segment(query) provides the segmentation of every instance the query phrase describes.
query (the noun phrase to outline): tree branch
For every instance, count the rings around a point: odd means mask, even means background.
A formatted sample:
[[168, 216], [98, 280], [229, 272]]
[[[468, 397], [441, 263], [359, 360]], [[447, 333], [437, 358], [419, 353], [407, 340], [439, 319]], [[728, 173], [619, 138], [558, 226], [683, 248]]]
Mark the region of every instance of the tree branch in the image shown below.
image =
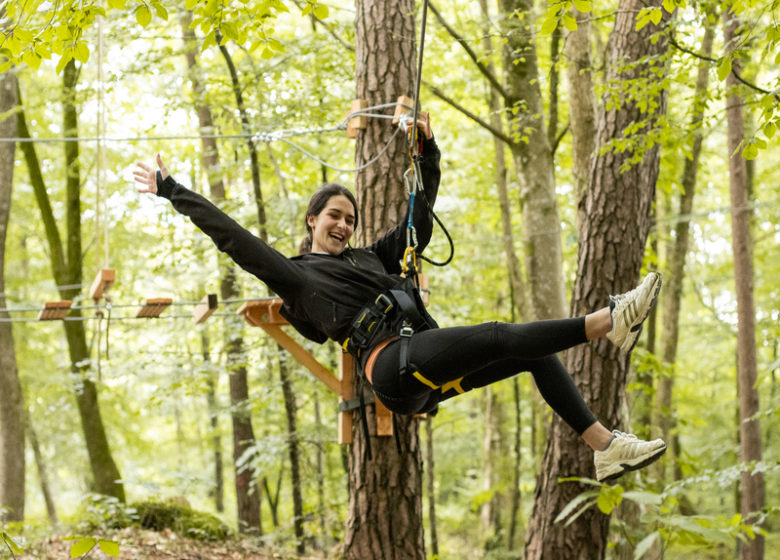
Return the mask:
[[[693, 51], [676, 42], [673, 35], [669, 34], [669, 40], [670, 44], [680, 51], [699, 59], [714, 63], [718, 63], [718, 59]], [[780, 95], [774, 93], [748, 81], [745, 79], [732, 67], [731, 72], [737, 80], [749, 88], [766, 95], [772, 95], [776, 101], [780, 102]]]
[[479, 56], [457, 32], [445, 21], [443, 17], [433, 4], [429, 1], [428, 7], [434, 14], [439, 22], [445, 29], [463, 48], [480, 71], [490, 83], [493, 88], [501, 95], [504, 100], [508, 99], [508, 95], [504, 88], [491, 71], [485, 64], [479, 61]]
[[487, 130], [492, 134], [510, 146], [516, 144], [512, 139], [500, 130], [495, 128], [489, 123], [474, 114], [445, 94], [436, 87], [425, 81], [423, 81], [427, 88], [437, 97], [444, 101]]
[[[324, 21], [316, 17], [312, 11], [310, 14], [312, 21], [318, 23], [323, 26], [328, 33], [338, 42], [346, 49], [351, 52], [354, 52], [355, 48], [354, 46], [350, 44], [337, 34], [333, 27]], [[301, 0], [293, 0], [293, 2], [299, 9], [303, 9]]]

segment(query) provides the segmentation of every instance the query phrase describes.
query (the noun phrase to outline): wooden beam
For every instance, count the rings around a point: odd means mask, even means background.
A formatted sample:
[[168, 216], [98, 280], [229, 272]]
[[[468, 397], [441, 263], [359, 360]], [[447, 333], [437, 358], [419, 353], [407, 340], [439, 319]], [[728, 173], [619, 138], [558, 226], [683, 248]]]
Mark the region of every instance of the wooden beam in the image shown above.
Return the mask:
[[38, 320], [41, 321], [60, 320], [64, 319], [70, 310], [72, 304], [72, 300], [61, 300], [63, 301], [49, 302], [45, 302], [44, 306], [40, 311], [38, 315]]
[[269, 323], [261, 323], [259, 326], [265, 330], [270, 336], [286, 350], [302, 365], [312, 373], [315, 377], [321, 381], [332, 391], [338, 396], [341, 391], [341, 384], [334, 374], [322, 365], [305, 349], [286, 333], [277, 325]]
[[255, 326], [262, 326], [266, 324], [282, 326], [289, 324], [287, 320], [281, 316], [280, 311], [283, 301], [279, 298], [268, 298], [266, 299], [256, 300], [244, 303], [237, 311], [237, 314], [241, 314], [250, 325]]
[[394, 114], [393, 123], [395, 125], [399, 124], [402, 115], [407, 114], [412, 114], [414, 109], [414, 101], [410, 98], [404, 95], [402, 95], [397, 98], [397, 102], [400, 105], [396, 105]]
[[393, 436], [393, 431], [392, 412], [381, 403], [378, 398], [375, 398], [375, 412], [377, 427], [377, 436]]
[[93, 300], [97, 301], [103, 298], [105, 294], [113, 283], [115, 282], [115, 269], [100, 269], [98, 272], [90, 288], [90, 296]]
[[[339, 376], [341, 389], [340, 394], [341, 396], [340, 401], [348, 401], [354, 399], [354, 359], [352, 355], [344, 352], [340, 354], [339, 367]], [[338, 419], [338, 444], [351, 444], [353, 441], [352, 432], [353, 424], [352, 419], [353, 417], [352, 410], [339, 412]]]
[[[348, 119], [347, 126], [347, 134], [348, 138], [357, 138], [357, 130], [367, 128], [367, 117], [363, 115], [359, 116], [355, 116]], [[368, 101], [364, 99], [357, 99], [352, 101], [350, 110], [347, 114], [347, 116], [353, 113], [358, 112], [368, 107]]]
[[204, 323], [213, 313], [217, 309], [218, 303], [218, 299], [217, 294], [209, 294], [194, 307], [194, 320], [196, 324]]

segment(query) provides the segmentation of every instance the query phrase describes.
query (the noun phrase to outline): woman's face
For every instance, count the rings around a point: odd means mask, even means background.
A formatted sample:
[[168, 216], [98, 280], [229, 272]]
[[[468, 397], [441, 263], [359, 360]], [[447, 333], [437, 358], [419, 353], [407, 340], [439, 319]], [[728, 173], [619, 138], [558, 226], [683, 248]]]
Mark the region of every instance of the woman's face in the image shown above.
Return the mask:
[[354, 231], [355, 217], [354, 207], [348, 198], [343, 195], [333, 195], [319, 214], [307, 216], [307, 223], [312, 230], [312, 253], [326, 253], [336, 256], [342, 253], [346, 247]]

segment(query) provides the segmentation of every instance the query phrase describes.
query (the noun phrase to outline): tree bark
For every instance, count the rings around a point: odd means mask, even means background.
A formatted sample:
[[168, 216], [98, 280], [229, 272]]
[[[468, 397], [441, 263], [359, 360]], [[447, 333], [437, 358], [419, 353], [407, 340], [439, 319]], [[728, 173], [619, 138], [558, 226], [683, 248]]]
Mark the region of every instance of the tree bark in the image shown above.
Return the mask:
[[[753, 287], [752, 241], [750, 229], [751, 211], [749, 205], [747, 169], [745, 160], [741, 156], [740, 144], [744, 139], [743, 101], [736, 90], [738, 83], [733, 71], [741, 71], [741, 62], [736, 55], [732, 63], [732, 72], [727, 78], [726, 83], [730, 90], [727, 105], [728, 147], [732, 229], [732, 240], [738, 323], [737, 349], [738, 355], [739, 415], [741, 461], [747, 464], [761, 460], [762, 450], [759, 418], [753, 418], [759, 411], [759, 398], [756, 386], [757, 370], [755, 309]], [[741, 514], [745, 522], [755, 522], [755, 516], [764, 508], [765, 492], [763, 475], [759, 472], [753, 474], [746, 468], [741, 475]], [[734, 52], [738, 44], [740, 22], [735, 14], [728, 10], [723, 11], [724, 40], [728, 53]], [[764, 558], [764, 537], [757, 533], [755, 538], [741, 544], [740, 554], [741, 560], [760, 560]]]
[[222, 513], [224, 509], [224, 488], [223, 455], [219, 425], [219, 419], [216, 394], [217, 377], [213, 370], [213, 365], [210, 354], [210, 343], [207, 331], [203, 330], [201, 334], [201, 344], [206, 376], [206, 388], [207, 408], [209, 416], [209, 432], [211, 436], [211, 445], [214, 458], [214, 494], [216, 511]]
[[533, 0], [500, 0], [503, 17], [503, 32], [506, 40], [503, 53], [506, 90], [505, 106], [508, 110], [510, 134], [513, 140], [511, 149], [521, 187], [520, 199], [523, 209], [523, 221], [526, 267], [534, 311], [536, 319], [559, 318], [565, 315], [566, 302], [562, 269], [561, 229], [555, 187], [552, 149], [547, 136], [544, 119], [544, 105], [541, 93], [532, 14]]
[[[7, 321], [0, 321], [0, 406], [0, 510], [7, 510], [6, 515], [0, 515], [0, 521], [23, 521], [25, 506], [25, 413], [22, 390], [16, 360], [12, 324]], [[0, 310], [0, 320], [9, 318], [6, 308], [5, 287], [5, 250], [11, 206], [15, 152], [15, 142], [0, 142]], [[13, 70], [0, 74], [0, 115], [10, 114], [0, 121], [0, 138], [11, 138], [17, 135], [17, 115], [10, 112], [18, 105], [16, 76]]]
[[[706, 105], [706, 94], [711, 63], [702, 59], [699, 66], [694, 97], [694, 106], [691, 125], [694, 137], [690, 158], [685, 158], [678, 207], [678, 218], [675, 228], [674, 242], [668, 247], [669, 260], [664, 291], [662, 295], [663, 319], [663, 330], [662, 335], [663, 347], [662, 360], [668, 367], [669, 376], [663, 376], [659, 379], [657, 391], [657, 403], [658, 419], [654, 423], [661, 428], [661, 437], [666, 441], [671, 441], [672, 431], [676, 425], [672, 405], [676, 358], [679, 338], [679, 320], [685, 271], [685, 264], [689, 243], [690, 216], [692, 211], [703, 138], [701, 126]], [[701, 53], [708, 57], [711, 53], [715, 33], [712, 25], [707, 22], [701, 48]], [[659, 469], [664, 479], [663, 462], [659, 462]], [[679, 458], [674, 454], [675, 465]], [[676, 476], [680, 470], [675, 469]]]
[[[66, 194], [66, 218], [67, 228], [66, 245], [64, 249], [34, 145], [30, 142], [22, 142], [21, 147], [24, 154], [30, 178], [40, 210], [48, 245], [53, 277], [59, 288], [60, 297], [65, 300], [74, 300], [79, 296], [80, 288], [83, 280], [82, 270], [79, 154], [78, 142], [65, 142]], [[124, 503], [125, 495], [120, 474], [112, 456], [99, 407], [96, 385], [88, 376], [90, 358], [83, 321], [76, 320], [63, 322], [75, 388], [75, 394], [96, 491], [102, 494], [115, 497]], [[63, 71], [63, 105], [64, 135], [78, 137], [78, 110], [75, 103], [75, 91], [78, 75], [75, 62], [71, 61]], [[30, 137], [23, 109], [18, 114], [18, 136], [24, 138]], [[81, 310], [73, 310], [71, 317], [81, 318]], [[17, 96], [22, 107], [21, 94]]]
[[[582, 224], [578, 257], [578, 271], [572, 299], [572, 316], [579, 316], [608, 305], [608, 294], [625, 292], [636, 285], [651, 223], [651, 211], [659, 165], [659, 148], [654, 145], [642, 153], [608, 151], [594, 158], [585, 203], [586, 220]], [[593, 454], [558, 417], [554, 417], [537, 487], [525, 548], [526, 559], [557, 558], [593, 560], [605, 556], [609, 517], [591, 509], [567, 528], [553, 520], [569, 502], [586, 487], [576, 483], [558, 483], [559, 478], [571, 476], [594, 477]], [[610, 427], [621, 427], [621, 415], [629, 360], [617, 347], [602, 339], [598, 342], [579, 346], [567, 351], [568, 369], [597, 417]], [[609, 83], [643, 79], [649, 84], [657, 81], [651, 61], [664, 54], [667, 42], [661, 35], [654, 44], [649, 37], [662, 29], [651, 24], [635, 32], [635, 15], [645, 4], [637, 0], [621, 0], [614, 29], [610, 37], [607, 77]], [[597, 145], [602, 146], [610, 139], [623, 136], [625, 128], [632, 123], [645, 122], [640, 134], [647, 134], [655, 125], [656, 119], [665, 112], [666, 92], [641, 87], [654, 113], [646, 114], [635, 99], [623, 99], [620, 106], [604, 107], [599, 119]], [[628, 165], [634, 155], [640, 156]]]
[[437, 523], [436, 508], [435, 475], [434, 438], [432, 416], [428, 415], [425, 420], [426, 436], [426, 477], [428, 500], [428, 511], [431, 551], [431, 558], [439, 558], [439, 553]]
[[[398, 416], [396, 427], [403, 452], [398, 454], [393, 438], [370, 438], [373, 459], [368, 460], [359, 412], [354, 413], [353, 443], [349, 457], [349, 508], [343, 555], [348, 559], [421, 560], [425, 558], [422, 517], [422, 463], [417, 420], [410, 416]], [[357, 0], [356, 5], [356, 97], [368, 100], [370, 105], [394, 101], [401, 95], [413, 96], [415, 48], [414, 0]], [[356, 184], [360, 223], [359, 244], [370, 243], [401, 219], [406, 205], [403, 174], [409, 163], [406, 143], [400, 140], [390, 146], [377, 162], [357, 175]], [[367, 128], [356, 137], [356, 164], [360, 165], [374, 157], [393, 132], [384, 120], [370, 118]], [[375, 433], [375, 418], [372, 406], [367, 411], [371, 432]]]
[[575, 199], [579, 227], [586, 218], [584, 211], [584, 201], [589, 177], [591, 162], [595, 146], [596, 130], [595, 102], [593, 85], [590, 37], [591, 28], [590, 24], [591, 14], [579, 12], [572, 6], [572, 13], [577, 19], [578, 29], [567, 33], [564, 48], [565, 57], [568, 62], [566, 73], [569, 86], [569, 115], [572, 138], [572, 173], [575, 189]]

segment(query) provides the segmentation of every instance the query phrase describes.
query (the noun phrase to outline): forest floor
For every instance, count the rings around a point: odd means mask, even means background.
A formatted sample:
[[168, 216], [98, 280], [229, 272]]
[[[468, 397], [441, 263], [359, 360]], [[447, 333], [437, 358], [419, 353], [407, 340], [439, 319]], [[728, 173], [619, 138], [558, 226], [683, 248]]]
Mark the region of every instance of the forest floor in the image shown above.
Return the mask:
[[[223, 541], [207, 542], [182, 537], [169, 530], [158, 532], [136, 529], [124, 529], [115, 533], [104, 535], [93, 535], [97, 538], [109, 539], [119, 543], [120, 550], [118, 558], [122, 560], [283, 560], [291, 558], [302, 560], [322, 560], [324, 556], [300, 556], [277, 554], [247, 540], [232, 539]], [[21, 556], [16, 556], [17, 560], [67, 560], [71, 558], [70, 550], [75, 541], [56, 538], [41, 542], [28, 544]], [[78, 557], [94, 560], [103, 560], [113, 558], [103, 553], [97, 546], [88, 555]]]

